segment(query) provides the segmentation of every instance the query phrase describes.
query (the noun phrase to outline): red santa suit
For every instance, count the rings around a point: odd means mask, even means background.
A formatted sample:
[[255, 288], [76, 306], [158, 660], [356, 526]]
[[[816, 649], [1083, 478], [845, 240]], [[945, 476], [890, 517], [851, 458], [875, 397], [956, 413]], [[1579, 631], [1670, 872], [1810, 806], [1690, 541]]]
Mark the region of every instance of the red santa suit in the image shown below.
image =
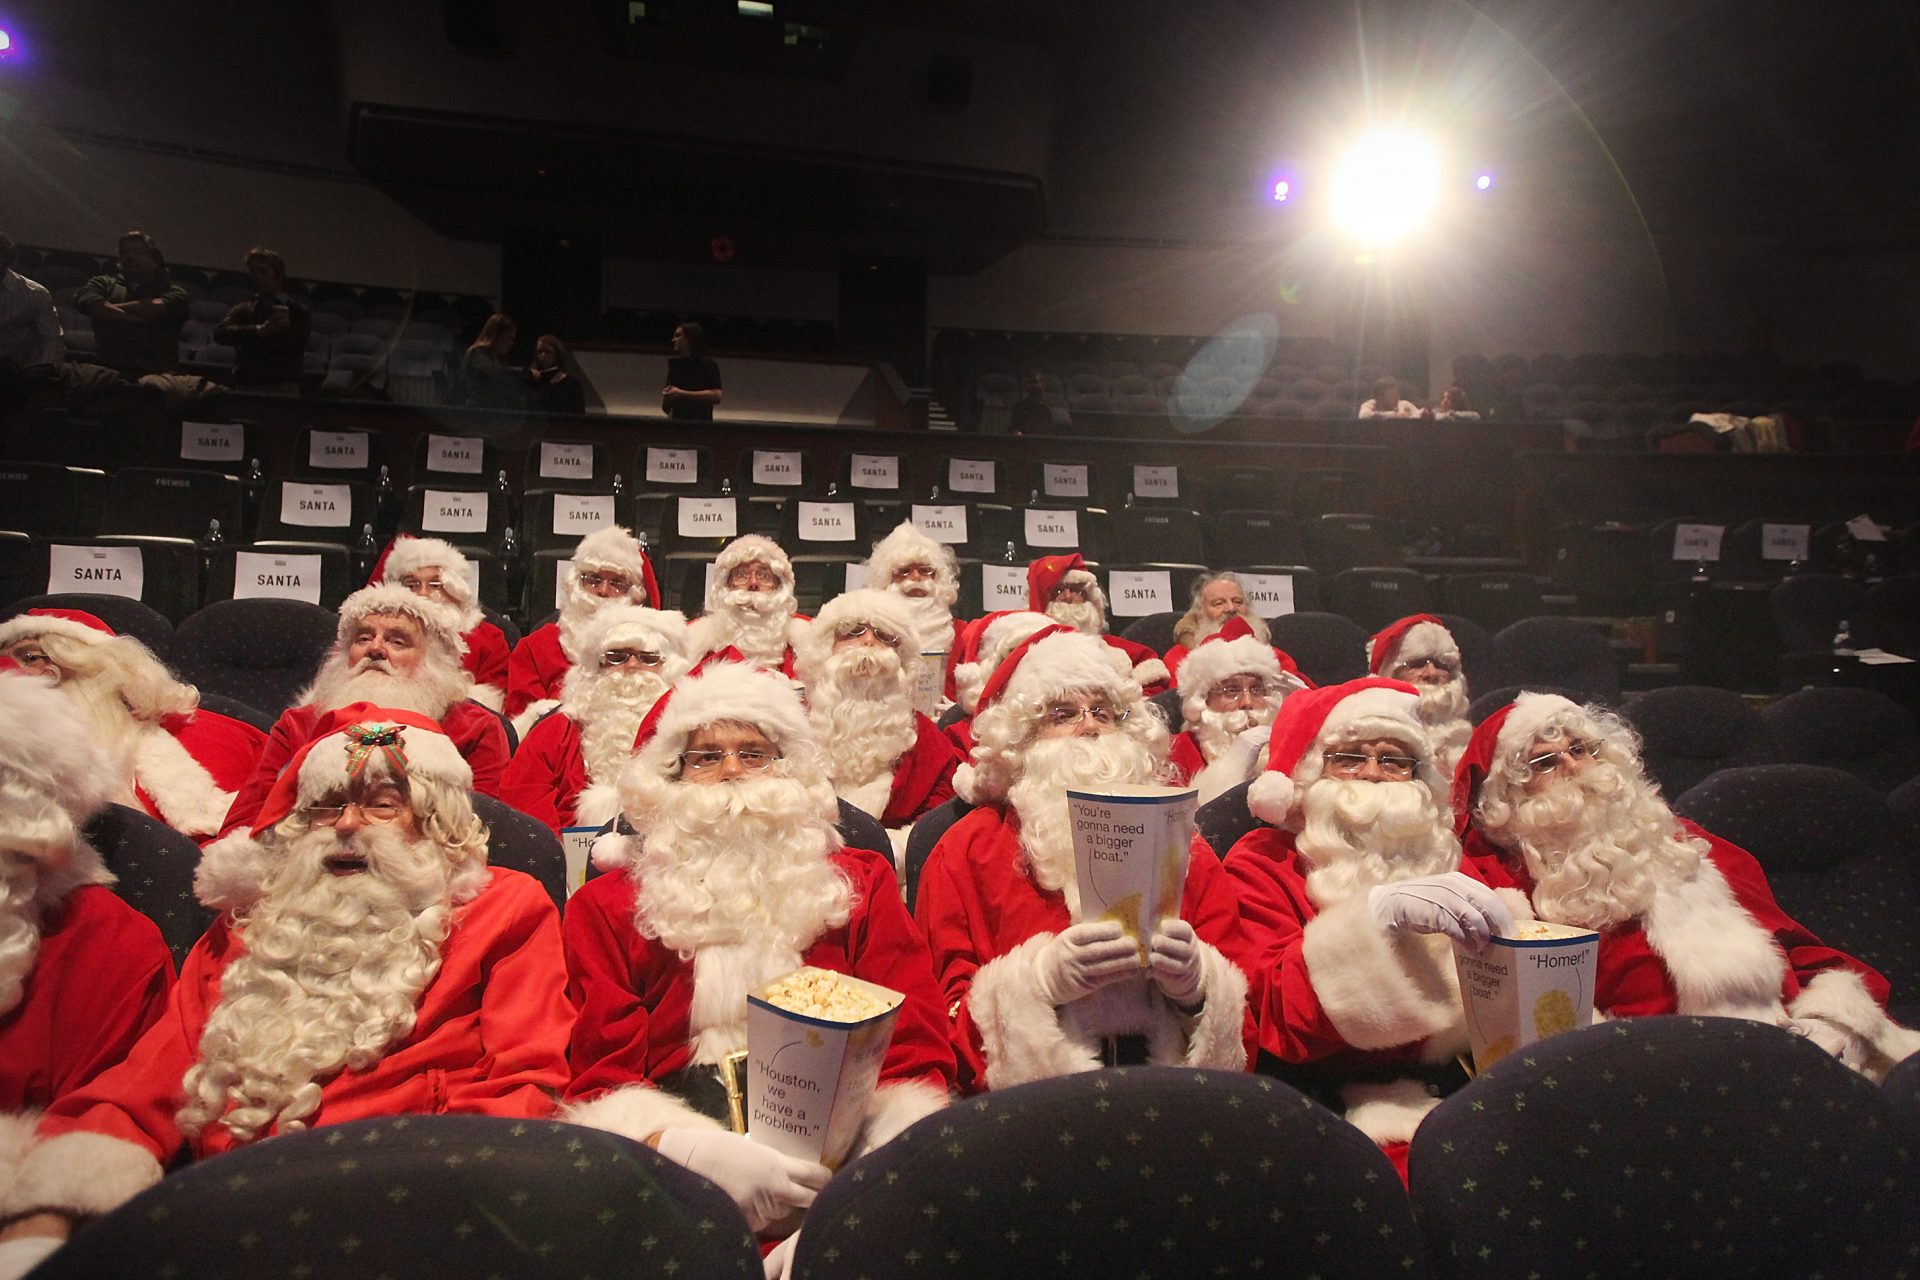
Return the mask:
[[[1055, 591], [1069, 574], [1080, 574], [1085, 581], [1088, 599], [1097, 605], [1103, 622], [1107, 615], [1106, 598], [1096, 578], [1087, 570], [1082, 555], [1076, 553], [1044, 557], [1031, 562], [1028, 572], [1030, 611], [1046, 614]], [[1147, 697], [1155, 696], [1170, 687], [1172, 677], [1160, 654], [1149, 646], [1114, 635], [1103, 633], [1100, 638], [1126, 656], [1134, 677], [1142, 686]]]
[[1168, 762], [1172, 775], [1171, 781], [1173, 785], [1186, 785], [1203, 769], [1207, 763], [1195, 737], [1191, 731], [1183, 731], [1172, 738], [1169, 751]]
[[[704, 598], [705, 611], [690, 624], [687, 653], [696, 662], [719, 656], [731, 647], [751, 661], [794, 679], [796, 672], [795, 642], [805, 633], [812, 620], [794, 610], [794, 571], [789, 557], [773, 540], [758, 534], [745, 534], [730, 542], [717, 554]], [[727, 584], [732, 571], [756, 562], [768, 568], [779, 582], [771, 596], [776, 606], [765, 620], [777, 620], [784, 611], [785, 621], [778, 623], [781, 635], [766, 635], [769, 645], [755, 652], [737, 624], [736, 606], [729, 605], [725, 598], [733, 589]], [[783, 638], [785, 642], [776, 659], [771, 641]]]
[[[574, 1069], [567, 1097], [589, 1099], [619, 1085], [658, 1081], [692, 1064], [690, 1013], [694, 989], [693, 964], [635, 928], [637, 888], [630, 874], [614, 873], [594, 878], [568, 902], [564, 926], [570, 995], [578, 1011], [569, 1057]], [[892, 865], [871, 851], [847, 847], [831, 856], [854, 887], [854, 908], [847, 924], [825, 930], [802, 955], [802, 964], [847, 973], [906, 995], [881, 1070], [882, 1082], [919, 1081], [945, 1091], [952, 1086], [954, 1069], [940, 997], [929, 976], [925, 942], [901, 903]]]
[[890, 828], [906, 826], [955, 795], [951, 777], [963, 759], [950, 738], [925, 716], [915, 713], [916, 741], [896, 766], [886, 806], [880, 817], [881, 825]]
[[[627, 602], [659, 609], [661, 598], [653, 568], [643, 544], [626, 529], [608, 524], [583, 538], [575, 550], [564, 580], [562, 617], [573, 627], [585, 622], [599, 602], [577, 585], [577, 575], [588, 570], [621, 574], [633, 584]], [[508, 659], [504, 712], [521, 733], [561, 698], [564, 679], [571, 662], [563, 646], [559, 622], [545, 624], [523, 637]]]
[[[343, 1070], [322, 1084], [320, 1108], [306, 1120], [311, 1127], [395, 1114], [467, 1113], [533, 1119], [548, 1116], [567, 1079], [565, 1052], [573, 1017], [559, 979], [564, 967], [557, 914], [545, 891], [530, 876], [493, 867], [484, 890], [458, 909], [437, 973], [420, 997], [415, 1027], [368, 1068]], [[104, 1213], [155, 1180], [186, 1142], [175, 1121], [185, 1074], [198, 1061], [201, 1036], [219, 998], [221, 973], [244, 949], [244, 934], [224, 915], [190, 953], [161, 1020], [141, 1038], [124, 1061], [54, 1104], [40, 1121], [41, 1140], [20, 1165], [12, 1201], [82, 1214]], [[225, 1126], [212, 1124], [187, 1146], [196, 1159], [237, 1145]]]
[[[1100, 1066], [1102, 1057], [1100, 1036], [1080, 1030], [1069, 1008], [1035, 1017], [1012, 991], [1039, 947], [1073, 923], [1062, 892], [1042, 890], [1021, 868], [1018, 817], [1010, 810], [990, 805], [973, 809], [943, 835], [922, 870], [915, 916], [926, 930], [936, 975], [952, 1018], [952, 1036], [964, 1091], [998, 1088]], [[1246, 979], [1239, 967], [1248, 957], [1230, 887], [1217, 860], [1201, 845], [1190, 858], [1179, 914], [1213, 950], [1205, 954], [1207, 999], [1203, 1010], [1184, 1031], [1173, 1012], [1149, 1034], [1151, 1060], [1158, 1064], [1242, 1069], [1247, 1061]]]
[[[1650, 907], [1634, 918], [1601, 929], [1594, 995], [1595, 1019], [1673, 1014], [1742, 1017], [1777, 1023], [1787, 1018], [1819, 1018], [1854, 1034], [1871, 1050], [1864, 1069], [1875, 1076], [1920, 1049], [1920, 1033], [1891, 1022], [1884, 1010], [1891, 991], [1885, 978], [1871, 967], [1823, 942], [1779, 908], [1757, 859], [1744, 850], [1676, 816], [1679, 834], [1705, 843], [1707, 851], [1689, 880], [1657, 889]], [[1509, 854], [1470, 822], [1494, 758], [1527, 749], [1550, 721], [1586, 714], [1568, 700], [1553, 695], [1525, 694], [1516, 702], [1484, 719], [1470, 740], [1455, 780], [1456, 820], [1463, 831], [1466, 870], [1503, 891], [1517, 918], [1534, 918], [1534, 879], [1521, 854]]]
[[461, 613], [462, 639], [466, 648], [460, 664], [472, 679], [474, 700], [496, 711], [502, 707], [507, 687], [509, 652], [502, 629], [486, 619], [475, 601], [476, 590], [464, 552], [442, 539], [402, 534], [389, 543], [370, 572], [367, 586], [436, 574], [447, 601]]
[[0, 1017], [0, 1114], [45, 1107], [86, 1084], [102, 1071], [122, 1061], [138, 1038], [161, 1017], [174, 976], [173, 961], [156, 926], [105, 886], [85, 884], [69, 893], [42, 921], [40, 948], [18, 1004]]
[[461, 634], [467, 648], [460, 664], [473, 680], [476, 699], [489, 706], [495, 698], [503, 705], [509, 678], [510, 651], [503, 632], [495, 623], [484, 620]]
[[541, 718], [522, 740], [504, 772], [499, 799], [558, 832], [575, 824], [577, 798], [589, 784], [582, 750], [580, 725], [564, 713], [556, 712]]
[[[227, 816], [226, 831], [252, 826], [262, 803], [281, 772], [304, 744], [361, 716], [371, 705], [362, 703], [326, 712], [311, 704], [287, 709], [277, 720], [253, 770], [237, 794]], [[438, 721], [473, 771], [472, 789], [498, 798], [508, 758], [506, 735], [497, 715], [478, 704], [464, 699], [450, 706]]]
[[561, 645], [558, 622], [550, 622], [525, 635], [513, 649], [508, 662], [505, 714], [516, 721], [535, 702], [558, 702], [566, 673], [571, 664]]

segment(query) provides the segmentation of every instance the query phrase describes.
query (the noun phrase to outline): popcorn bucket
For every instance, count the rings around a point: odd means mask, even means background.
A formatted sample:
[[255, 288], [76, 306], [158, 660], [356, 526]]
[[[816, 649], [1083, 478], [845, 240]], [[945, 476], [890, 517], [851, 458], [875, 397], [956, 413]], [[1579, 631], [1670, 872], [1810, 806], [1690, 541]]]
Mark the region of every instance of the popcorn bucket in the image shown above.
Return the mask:
[[1197, 790], [1149, 785], [1129, 785], [1100, 790], [1067, 789], [1080, 902], [1079, 921], [1119, 920], [1125, 932], [1140, 944], [1141, 964], [1147, 964], [1147, 945], [1160, 919], [1179, 916], [1197, 803]]
[[914, 711], [932, 718], [937, 715], [943, 694], [946, 659], [948, 655], [946, 651], [922, 651], [916, 670], [911, 696]]
[[841, 973], [808, 966], [764, 985], [748, 995], [747, 1026], [746, 1132], [751, 1139], [794, 1157], [837, 1168], [853, 1145], [866, 1113], [904, 996], [899, 992]]
[[1517, 925], [1514, 936], [1496, 936], [1478, 953], [1455, 947], [1456, 966], [1476, 1074], [1512, 1051], [1558, 1033], [1588, 1026], [1592, 1022], [1598, 939], [1596, 931], [1542, 921], [1523, 921]]
[[591, 864], [592, 845], [603, 829], [599, 826], [574, 826], [561, 829], [561, 840], [564, 854], [566, 893], [569, 897], [583, 887]]

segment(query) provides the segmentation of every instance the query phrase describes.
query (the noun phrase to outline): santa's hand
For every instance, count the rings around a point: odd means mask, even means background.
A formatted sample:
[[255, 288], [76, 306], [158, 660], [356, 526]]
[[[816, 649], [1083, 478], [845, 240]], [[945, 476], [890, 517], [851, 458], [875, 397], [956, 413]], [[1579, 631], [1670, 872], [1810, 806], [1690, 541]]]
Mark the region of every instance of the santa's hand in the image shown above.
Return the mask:
[[719, 1129], [669, 1128], [660, 1133], [656, 1148], [660, 1154], [716, 1184], [736, 1202], [757, 1234], [795, 1210], [807, 1208], [832, 1175], [823, 1165], [790, 1157], [740, 1135]]
[[1056, 1008], [1074, 1002], [1118, 980], [1139, 972], [1139, 950], [1137, 942], [1126, 935], [1118, 921], [1109, 920], [1076, 924], [1058, 934], [1040, 950], [1034, 962], [1040, 998]]
[[1788, 1018], [1784, 1028], [1795, 1034], [1803, 1036], [1851, 1069], [1860, 1070], [1866, 1061], [1866, 1044], [1861, 1038], [1849, 1030], [1819, 1018]]
[[1494, 934], [1511, 934], [1515, 924], [1510, 910], [1492, 889], [1457, 870], [1437, 875], [1411, 878], [1373, 887], [1368, 896], [1369, 909], [1384, 928], [1431, 934], [1437, 933], [1477, 950], [1483, 947]]
[[796, 1231], [763, 1256], [763, 1280], [790, 1280], [793, 1266], [793, 1258], [800, 1232]]
[[17, 1280], [35, 1269], [39, 1264], [58, 1250], [66, 1242], [61, 1238], [49, 1236], [27, 1236], [7, 1240], [0, 1244], [0, 1280]]
[[1150, 943], [1149, 960], [1153, 981], [1162, 994], [1179, 1008], [1190, 1009], [1200, 1004], [1204, 997], [1204, 970], [1199, 941], [1191, 925], [1184, 920], [1173, 918], [1161, 922]]

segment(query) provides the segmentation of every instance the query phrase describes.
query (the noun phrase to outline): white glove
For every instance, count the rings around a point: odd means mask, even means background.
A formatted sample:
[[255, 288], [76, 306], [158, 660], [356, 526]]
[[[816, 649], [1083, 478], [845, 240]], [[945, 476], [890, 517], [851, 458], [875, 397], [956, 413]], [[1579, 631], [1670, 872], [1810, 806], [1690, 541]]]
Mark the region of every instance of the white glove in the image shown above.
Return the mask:
[[1265, 754], [1271, 742], [1272, 730], [1270, 725], [1262, 725], [1245, 729], [1236, 735], [1233, 745], [1233, 749], [1243, 754], [1249, 762], [1258, 760], [1261, 768], [1265, 767]]
[[793, 1256], [801, 1232], [797, 1231], [783, 1240], [763, 1257], [763, 1280], [790, 1280], [793, 1264]]
[[1379, 924], [1388, 929], [1442, 934], [1477, 951], [1494, 935], [1511, 933], [1515, 924], [1510, 910], [1492, 889], [1459, 871], [1395, 881], [1370, 889], [1368, 905]]
[[1789, 1018], [1783, 1026], [1791, 1032], [1805, 1037], [1849, 1068], [1859, 1070], [1864, 1066], [1867, 1054], [1864, 1041], [1851, 1031], [1819, 1018]]
[[65, 1240], [52, 1236], [26, 1236], [0, 1243], [0, 1280], [19, 1280], [63, 1246]]
[[1040, 997], [1048, 1004], [1058, 1008], [1091, 994], [1095, 991], [1139, 972], [1139, 948], [1137, 942], [1126, 935], [1117, 920], [1078, 923], [1059, 933], [1038, 952], [1035, 962]]
[[825, 1166], [793, 1158], [741, 1135], [722, 1130], [699, 1128], [669, 1128], [661, 1132], [656, 1148], [661, 1155], [718, 1185], [742, 1210], [756, 1235], [794, 1210], [807, 1208], [832, 1175]]
[[1161, 921], [1150, 943], [1149, 957], [1152, 979], [1162, 994], [1176, 1006], [1185, 1009], [1200, 1004], [1204, 996], [1204, 970], [1199, 941], [1191, 925], [1177, 917]]

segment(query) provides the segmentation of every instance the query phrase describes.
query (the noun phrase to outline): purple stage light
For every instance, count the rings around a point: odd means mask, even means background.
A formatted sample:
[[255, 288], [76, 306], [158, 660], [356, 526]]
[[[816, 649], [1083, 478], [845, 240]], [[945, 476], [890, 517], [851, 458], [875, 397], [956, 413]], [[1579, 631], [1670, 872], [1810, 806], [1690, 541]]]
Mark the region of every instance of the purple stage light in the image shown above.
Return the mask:
[[1282, 177], [1274, 180], [1271, 189], [1271, 199], [1277, 203], [1285, 203], [1291, 195], [1291, 183], [1289, 179]]
[[14, 45], [10, 30], [0, 27], [0, 57], [9, 56], [13, 51]]

